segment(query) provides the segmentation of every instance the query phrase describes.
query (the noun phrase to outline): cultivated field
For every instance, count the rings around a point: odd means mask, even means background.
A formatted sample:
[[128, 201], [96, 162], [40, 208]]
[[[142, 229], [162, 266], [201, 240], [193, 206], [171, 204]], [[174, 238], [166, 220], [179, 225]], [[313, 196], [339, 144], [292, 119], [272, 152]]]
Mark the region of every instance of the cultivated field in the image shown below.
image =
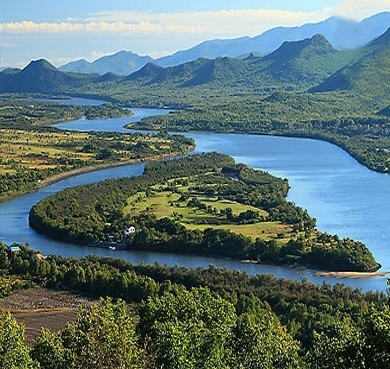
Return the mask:
[[52, 331], [57, 331], [65, 327], [67, 323], [75, 321], [80, 305], [89, 306], [97, 302], [97, 300], [91, 299], [67, 292], [63, 291], [56, 291], [40, 288], [34, 288], [15, 292], [10, 296], [0, 299], [0, 308], [5, 311], [11, 312], [17, 321], [25, 325], [26, 343], [31, 345], [35, 338], [43, 327]]
[[93, 134], [74, 132], [45, 132], [30, 130], [0, 129], [0, 174], [12, 174], [20, 170], [36, 169], [41, 170], [51, 168], [81, 167], [87, 165], [95, 165], [109, 160], [126, 161], [139, 158], [145, 154], [154, 155], [168, 151], [172, 142], [170, 139], [153, 136], [119, 135], [109, 134], [98, 136]]

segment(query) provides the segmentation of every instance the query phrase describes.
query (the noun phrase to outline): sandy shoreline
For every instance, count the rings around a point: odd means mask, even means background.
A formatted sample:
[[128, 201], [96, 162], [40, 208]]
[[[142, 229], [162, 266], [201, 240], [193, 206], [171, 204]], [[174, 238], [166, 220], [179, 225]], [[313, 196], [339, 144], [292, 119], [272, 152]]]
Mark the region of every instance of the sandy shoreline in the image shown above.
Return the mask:
[[324, 277], [331, 277], [342, 278], [359, 279], [363, 279], [379, 277], [386, 277], [386, 275], [390, 273], [385, 271], [377, 272], [345, 272], [347, 271], [341, 272], [329, 272], [319, 271], [313, 274], [317, 275], [315, 276]]

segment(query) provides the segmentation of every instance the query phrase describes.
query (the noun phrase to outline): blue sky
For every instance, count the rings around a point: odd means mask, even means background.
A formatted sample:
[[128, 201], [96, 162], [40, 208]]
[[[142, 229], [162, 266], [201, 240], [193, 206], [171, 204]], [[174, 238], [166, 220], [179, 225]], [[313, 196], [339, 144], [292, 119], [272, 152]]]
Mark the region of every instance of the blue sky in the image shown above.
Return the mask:
[[322, 21], [334, 15], [359, 20], [382, 11], [390, 11], [390, 0], [384, 0], [238, 0], [199, 0], [195, 1], [171, 0], [146, 0], [140, 1], [112, 0], [69, 0], [62, 2], [43, 0], [2, 0], [0, 11], [0, 66], [24, 67], [32, 59], [45, 58], [58, 66], [73, 60], [83, 58], [92, 61], [101, 56], [128, 49], [141, 55], [157, 57], [192, 47], [206, 39], [231, 38], [259, 35], [268, 29], [278, 26], [298, 26], [305, 23]]

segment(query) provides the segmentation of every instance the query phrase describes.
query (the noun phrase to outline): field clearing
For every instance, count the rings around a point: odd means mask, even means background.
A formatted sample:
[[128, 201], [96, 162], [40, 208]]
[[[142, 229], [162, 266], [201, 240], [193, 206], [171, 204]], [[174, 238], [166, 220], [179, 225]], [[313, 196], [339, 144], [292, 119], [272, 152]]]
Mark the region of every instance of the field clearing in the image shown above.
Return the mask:
[[37, 169], [41, 170], [56, 167], [64, 167], [77, 160], [79, 165], [93, 165], [104, 160], [95, 160], [100, 149], [109, 148], [117, 161], [126, 161], [138, 158], [145, 155], [152, 156], [169, 151], [173, 140], [161, 137], [129, 135], [131, 134], [97, 136], [93, 134], [78, 132], [43, 132], [32, 130], [0, 129], [0, 174], [13, 173], [21, 169]]
[[35, 339], [39, 334], [42, 328], [48, 329], [53, 332], [56, 332], [66, 327], [67, 323], [72, 323], [76, 321], [78, 312], [78, 308], [62, 308], [64, 309], [50, 310], [26, 311], [20, 311], [12, 313], [12, 314], [19, 324], [23, 324], [25, 327], [25, 342], [28, 346], [32, 346]]
[[[245, 236], [252, 237], [250, 238], [255, 239], [258, 237], [265, 240], [277, 239], [279, 234], [284, 234], [288, 233], [292, 231], [292, 226], [279, 223], [275, 222], [258, 222], [260, 223], [242, 225], [226, 224], [217, 225], [203, 224], [185, 224], [186, 228], [191, 229], [198, 229], [203, 230], [211, 227], [215, 229], [220, 229], [229, 230], [235, 233], [239, 233]], [[288, 241], [288, 237], [284, 240], [280, 238], [278, 244], [284, 244]]]
[[93, 154], [82, 152], [81, 150], [83, 146], [89, 139], [89, 135], [84, 133], [65, 133], [41, 132], [24, 130], [4, 129], [0, 129], [0, 173], [13, 173], [18, 169], [37, 169], [41, 170], [61, 165], [60, 158], [65, 164], [68, 159], [76, 159], [86, 162], [93, 158]]
[[74, 132], [52, 131], [45, 128], [30, 129], [0, 128], [0, 198], [3, 199], [40, 188], [43, 183], [60, 178], [66, 173], [76, 173], [83, 168], [90, 171], [105, 167], [136, 163], [146, 159], [151, 160], [178, 155], [193, 150], [193, 144], [191, 140], [184, 139], [180, 136], [157, 135], [153, 136], [139, 134], [108, 132], [104, 133], [92, 132], [88, 133], [82, 132]]
[[26, 343], [31, 345], [41, 329], [43, 327], [52, 331], [57, 331], [65, 327], [67, 323], [75, 322], [80, 305], [89, 306], [95, 304], [99, 300], [91, 299], [64, 291], [57, 291], [41, 288], [33, 288], [14, 292], [11, 296], [0, 298], [0, 308], [5, 311], [11, 312], [17, 321], [25, 325]]
[[[292, 232], [292, 226], [275, 222], [257, 222], [253, 224], [237, 224], [228, 221], [225, 215], [220, 215], [220, 211], [228, 208], [232, 209], [232, 215], [237, 216], [243, 212], [250, 210], [258, 212], [260, 216], [267, 217], [268, 213], [263, 210], [250, 205], [241, 204], [233, 201], [212, 199], [199, 196], [198, 199], [213, 209], [213, 213], [187, 206], [187, 201], [179, 201], [181, 194], [168, 191], [160, 191], [154, 190], [147, 198], [145, 192], [140, 192], [128, 199], [128, 205], [124, 208], [124, 213], [135, 215], [146, 212], [154, 215], [158, 218], [166, 217], [179, 220], [182, 225], [189, 229], [198, 229], [203, 230], [211, 227], [217, 229], [221, 229], [228, 230], [248, 236], [254, 239], [258, 237], [265, 240], [278, 239], [278, 243], [282, 244], [286, 242], [280, 235], [285, 235]], [[155, 190], [158, 186], [154, 186]]]

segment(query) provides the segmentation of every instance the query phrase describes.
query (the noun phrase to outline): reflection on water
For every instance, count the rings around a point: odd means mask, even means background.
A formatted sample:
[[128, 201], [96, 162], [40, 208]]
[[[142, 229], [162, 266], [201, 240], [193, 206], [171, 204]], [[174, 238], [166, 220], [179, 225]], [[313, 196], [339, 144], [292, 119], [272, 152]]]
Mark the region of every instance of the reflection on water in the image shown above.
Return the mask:
[[[196, 152], [218, 151], [233, 156], [237, 162], [243, 162], [257, 169], [267, 170], [275, 175], [288, 178], [290, 183], [289, 200], [308, 210], [311, 215], [317, 218], [318, 229], [362, 241], [368, 246], [382, 266], [382, 270], [390, 270], [390, 259], [388, 253], [390, 242], [390, 179], [389, 175], [372, 172], [362, 166], [338, 147], [325, 142], [307, 139], [289, 138], [249, 135], [205, 134], [187, 134], [196, 141]], [[38, 191], [0, 204], [0, 238], [2, 242], [9, 244], [13, 242], [28, 242], [30, 246], [46, 254], [53, 253], [65, 256], [84, 256], [90, 253], [108, 256], [122, 257], [135, 263], [144, 262], [152, 264], [157, 260], [162, 264], [175, 265], [185, 265], [191, 267], [214, 265], [234, 269], [245, 270], [251, 274], [265, 272], [273, 273], [278, 277], [297, 279], [306, 278], [316, 283], [321, 283], [325, 280], [330, 283], [339, 282], [366, 290], [386, 290], [386, 277], [359, 280], [316, 277], [311, 270], [261, 265], [245, 264], [237, 261], [199, 257], [139, 252], [115, 251], [79, 246], [50, 240], [29, 228], [27, 219], [30, 208], [42, 198], [65, 187], [102, 180], [106, 178], [139, 175], [143, 170], [143, 165], [135, 165], [108, 169], [69, 178]], [[56, 125], [65, 129], [88, 130], [106, 130], [129, 131], [123, 129], [124, 121], [129, 122], [129, 117], [95, 121], [80, 120]], [[166, 110], [134, 109], [135, 114], [131, 119], [137, 120], [148, 115], [167, 114]]]

